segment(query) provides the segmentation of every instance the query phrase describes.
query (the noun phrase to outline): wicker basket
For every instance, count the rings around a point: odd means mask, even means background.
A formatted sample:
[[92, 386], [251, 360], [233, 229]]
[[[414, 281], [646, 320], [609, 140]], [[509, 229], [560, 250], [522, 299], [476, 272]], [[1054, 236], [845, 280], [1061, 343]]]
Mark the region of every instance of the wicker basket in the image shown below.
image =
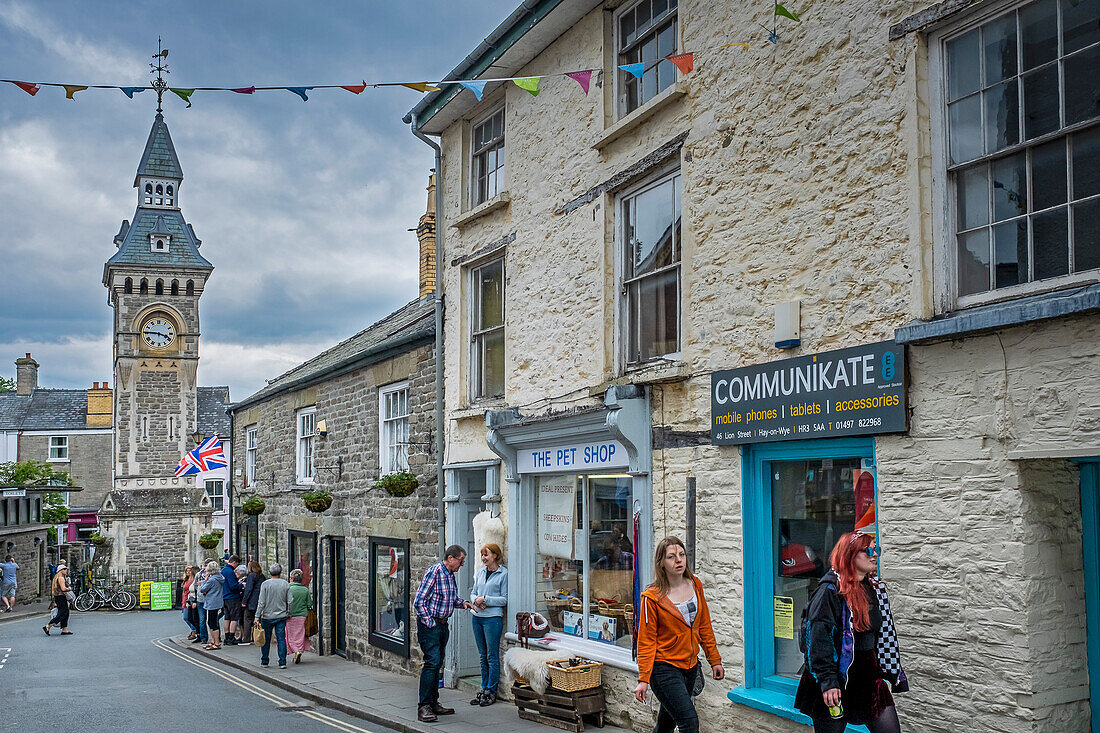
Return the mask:
[[572, 692], [600, 687], [603, 663], [591, 661], [583, 665], [570, 668], [564, 668], [556, 666], [556, 662], [568, 662], [568, 659], [547, 660], [550, 674], [550, 686], [561, 691]]

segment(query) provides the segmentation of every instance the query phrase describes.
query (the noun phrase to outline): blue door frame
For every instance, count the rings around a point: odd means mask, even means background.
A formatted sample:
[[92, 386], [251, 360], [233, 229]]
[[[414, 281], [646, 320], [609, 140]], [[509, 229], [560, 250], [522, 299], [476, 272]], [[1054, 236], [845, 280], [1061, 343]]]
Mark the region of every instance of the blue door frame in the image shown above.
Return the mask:
[[1100, 556], [1100, 485], [1100, 457], [1079, 460], [1080, 466], [1083, 562], [1085, 591], [1087, 640], [1086, 645], [1089, 676], [1091, 719], [1091, 730], [1095, 733], [1100, 733], [1100, 679]]
[[[871, 437], [796, 441], [747, 446], [742, 449], [742, 484], [744, 587], [745, 684], [727, 694], [731, 700], [787, 718], [809, 724], [811, 719], [792, 708], [797, 682], [774, 674], [774, 645], [772, 567], [772, 510], [770, 474], [771, 462], [833, 458], [869, 458], [875, 466], [875, 441]], [[848, 731], [866, 731], [866, 727], [850, 725]], [[878, 514], [878, 483], [876, 466], [876, 518]], [[796, 616], [802, 609], [795, 609]]]

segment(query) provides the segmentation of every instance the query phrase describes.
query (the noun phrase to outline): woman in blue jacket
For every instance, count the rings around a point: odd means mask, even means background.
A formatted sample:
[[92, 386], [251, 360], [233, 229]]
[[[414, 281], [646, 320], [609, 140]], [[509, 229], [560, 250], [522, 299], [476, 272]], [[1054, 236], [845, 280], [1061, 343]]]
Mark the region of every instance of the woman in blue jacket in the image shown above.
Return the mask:
[[219, 615], [223, 607], [223, 591], [225, 579], [219, 571], [219, 567], [217, 561], [209, 561], [206, 566], [207, 577], [200, 587], [204, 597], [203, 601], [210, 641], [203, 649], [214, 650], [221, 648], [221, 643], [219, 623]]
[[502, 557], [501, 547], [494, 543], [488, 543], [481, 548], [480, 554], [483, 567], [476, 572], [470, 597], [473, 607], [472, 620], [475, 642], [479, 651], [482, 681], [482, 689], [470, 705], [490, 706], [495, 702], [500, 673], [500, 642], [503, 630], [503, 614], [508, 592], [508, 570], [500, 564]]

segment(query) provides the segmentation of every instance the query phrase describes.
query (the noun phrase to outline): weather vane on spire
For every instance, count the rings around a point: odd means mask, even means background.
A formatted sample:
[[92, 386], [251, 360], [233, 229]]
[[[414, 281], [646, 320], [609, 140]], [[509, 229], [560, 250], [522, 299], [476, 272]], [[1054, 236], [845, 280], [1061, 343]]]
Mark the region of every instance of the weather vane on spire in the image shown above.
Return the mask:
[[151, 70], [151, 74], [155, 73], [156, 77], [152, 83], [152, 87], [157, 93], [158, 104], [157, 109], [158, 114], [162, 113], [162, 98], [163, 94], [168, 88], [167, 82], [164, 79], [162, 75], [170, 73], [165, 61], [168, 55], [168, 50], [161, 47], [161, 39], [158, 35], [158, 53], [151, 57], [155, 60], [150, 63]]

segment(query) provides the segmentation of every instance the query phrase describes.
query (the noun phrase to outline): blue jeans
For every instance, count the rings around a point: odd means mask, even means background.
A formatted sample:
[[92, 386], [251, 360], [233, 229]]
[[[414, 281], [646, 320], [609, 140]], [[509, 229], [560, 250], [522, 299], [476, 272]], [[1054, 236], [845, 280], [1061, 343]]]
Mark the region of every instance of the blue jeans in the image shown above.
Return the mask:
[[438, 688], [441, 671], [443, 664], [446, 645], [449, 637], [449, 624], [437, 622], [435, 626], [428, 628], [418, 618], [417, 625], [418, 642], [423, 654], [423, 665], [420, 677], [419, 688], [419, 705], [435, 705], [438, 701]]
[[265, 634], [265, 641], [261, 648], [261, 664], [265, 665], [269, 664], [269, 653], [273, 634], [276, 640], [278, 659], [281, 666], [286, 666], [287, 646], [285, 628], [287, 618], [270, 620], [261, 618], [261, 626]]
[[197, 629], [192, 621], [191, 616], [192, 610], [188, 603], [184, 602], [182, 612], [183, 617], [186, 623], [192, 632], [197, 632]]
[[199, 627], [198, 631], [201, 640], [204, 644], [208, 642], [208, 630], [206, 622], [205, 624], [206, 616], [203, 602], [197, 602], [196, 609], [199, 622]]
[[482, 684], [482, 689], [496, 694], [500, 675], [500, 659], [499, 655], [500, 641], [503, 630], [503, 616], [484, 617], [472, 616], [474, 638], [480, 657]]

